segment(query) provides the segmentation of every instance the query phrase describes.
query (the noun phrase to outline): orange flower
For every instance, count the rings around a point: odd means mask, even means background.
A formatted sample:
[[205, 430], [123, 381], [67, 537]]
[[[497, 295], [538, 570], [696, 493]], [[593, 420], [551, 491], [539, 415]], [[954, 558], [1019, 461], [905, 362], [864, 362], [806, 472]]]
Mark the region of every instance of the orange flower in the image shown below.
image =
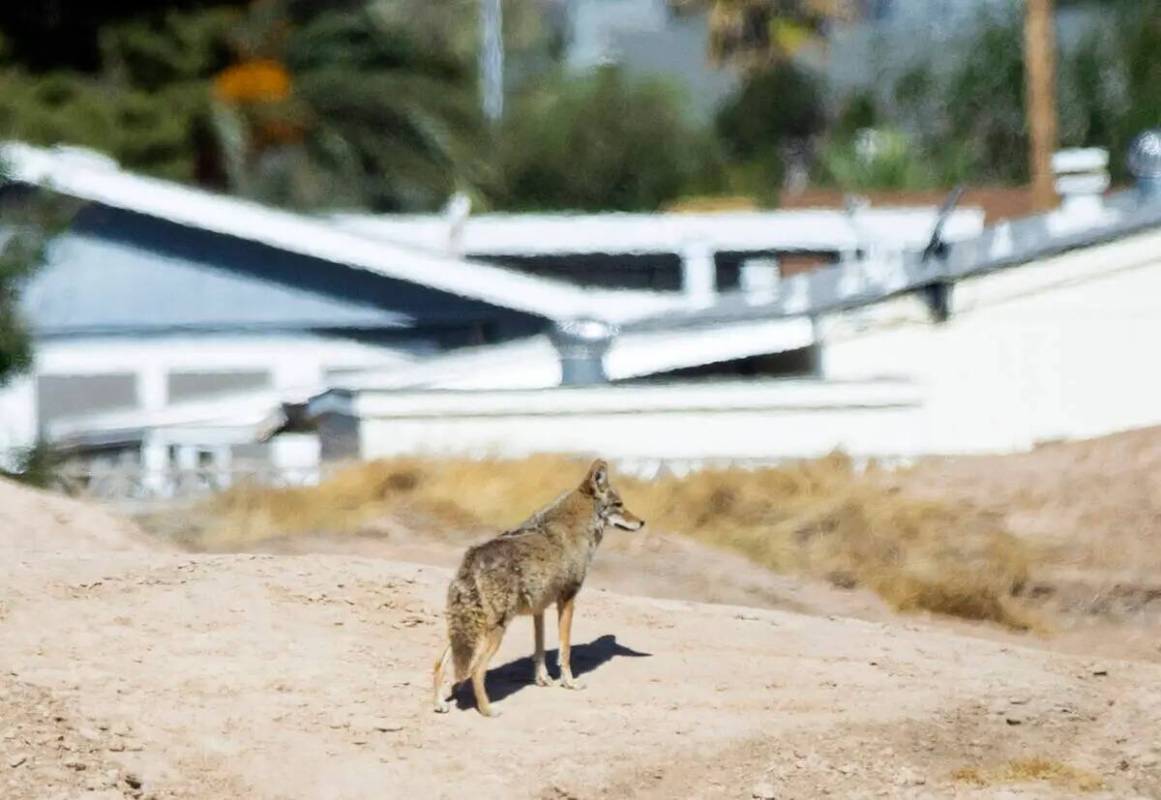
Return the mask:
[[233, 103], [272, 103], [284, 100], [290, 95], [291, 77], [283, 65], [275, 61], [262, 59], [245, 62], [231, 66], [217, 75], [214, 81], [214, 90], [219, 99]]

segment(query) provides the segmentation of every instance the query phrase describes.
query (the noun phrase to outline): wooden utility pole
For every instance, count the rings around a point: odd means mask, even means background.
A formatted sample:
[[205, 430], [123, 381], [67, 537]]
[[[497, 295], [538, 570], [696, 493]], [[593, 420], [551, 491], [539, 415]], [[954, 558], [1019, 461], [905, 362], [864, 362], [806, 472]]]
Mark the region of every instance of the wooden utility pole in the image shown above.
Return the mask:
[[1054, 21], [1054, 0], [1026, 0], [1025, 36], [1026, 104], [1030, 141], [1030, 167], [1034, 202], [1039, 210], [1047, 210], [1056, 206], [1058, 200], [1054, 185], [1052, 158], [1057, 146], [1057, 120], [1055, 90], [1056, 47]]

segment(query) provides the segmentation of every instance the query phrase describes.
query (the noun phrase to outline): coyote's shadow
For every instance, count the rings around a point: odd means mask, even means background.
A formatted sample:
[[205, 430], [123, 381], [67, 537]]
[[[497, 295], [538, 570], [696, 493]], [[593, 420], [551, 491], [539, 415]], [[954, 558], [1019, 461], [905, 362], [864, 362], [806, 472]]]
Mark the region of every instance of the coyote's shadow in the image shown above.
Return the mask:
[[[599, 637], [586, 644], [573, 644], [571, 652], [571, 664], [573, 675], [578, 677], [595, 670], [615, 657], [651, 657], [650, 653], [640, 652], [619, 644], [614, 635], [608, 634]], [[488, 695], [493, 702], [501, 700], [529, 686], [534, 686], [532, 657], [528, 656], [514, 660], [489, 670], [486, 679]], [[470, 681], [466, 681], [457, 688], [455, 695], [457, 707], [461, 709], [474, 708], [475, 703]], [[555, 678], [559, 678], [559, 668], [557, 662], [559, 650], [546, 650], [546, 660], [550, 674]]]

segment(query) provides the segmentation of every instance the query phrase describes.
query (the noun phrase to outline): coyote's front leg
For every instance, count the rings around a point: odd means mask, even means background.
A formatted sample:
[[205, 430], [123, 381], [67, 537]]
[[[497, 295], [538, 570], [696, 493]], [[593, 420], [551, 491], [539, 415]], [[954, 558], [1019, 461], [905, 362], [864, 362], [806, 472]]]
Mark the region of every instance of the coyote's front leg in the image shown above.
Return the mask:
[[571, 666], [571, 627], [575, 605], [575, 595], [566, 600], [559, 601], [557, 605], [558, 609], [560, 647], [559, 658], [561, 673], [561, 685], [565, 688], [575, 690], [585, 689], [584, 683], [577, 680], [573, 677]]

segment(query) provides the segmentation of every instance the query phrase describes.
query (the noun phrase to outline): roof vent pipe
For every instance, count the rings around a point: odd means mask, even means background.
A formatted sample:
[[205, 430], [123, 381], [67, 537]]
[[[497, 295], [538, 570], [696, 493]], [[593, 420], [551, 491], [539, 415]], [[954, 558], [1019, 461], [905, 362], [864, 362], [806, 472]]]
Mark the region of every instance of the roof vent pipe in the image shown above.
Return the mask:
[[1130, 147], [1127, 163], [1128, 169], [1135, 179], [1141, 203], [1161, 203], [1161, 129], [1153, 129], [1144, 132], [1135, 139]]
[[619, 330], [615, 325], [596, 319], [579, 319], [555, 323], [549, 332], [549, 337], [557, 351], [561, 364], [561, 385], [574, 386], [606, 383], [608, 379], [604, 370], [603, 359]]

